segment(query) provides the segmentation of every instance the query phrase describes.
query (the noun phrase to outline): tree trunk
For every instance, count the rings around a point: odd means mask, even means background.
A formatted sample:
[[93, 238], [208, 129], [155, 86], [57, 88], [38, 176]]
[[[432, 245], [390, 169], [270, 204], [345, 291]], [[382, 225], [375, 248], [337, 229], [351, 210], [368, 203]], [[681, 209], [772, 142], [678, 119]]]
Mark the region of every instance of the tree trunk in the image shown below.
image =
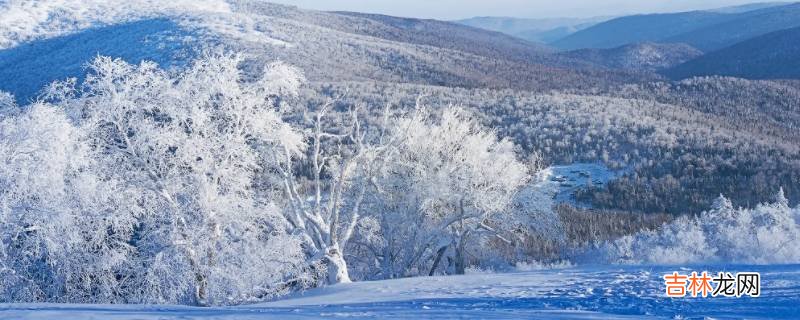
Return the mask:
[[208, 299], [207, 286], [207, 280], [204, 274], [199, 272], [195, 272], [195, 279], [196, 283], [195, 288], [195, 295], [196, 305], [204, 307], [209, 305]]
[[208, 284], [206, 275], [202, 272], [198, 261], [196, 257], [196, 253], [192, 249], [187, 249], [186, 252], [195, 279], [194, 290], [194, 294], [195, 304], [198, 306], [208, 306], [208, 293], [207, 286]]
[[326, 253], [327, 271], [328, 278], [327, 280], [327, 284], [350, 283], [351, 281], [348, 271], [346, 262], [341, 251], [337, 245], [328, 249]]
[[466, 270], [466, 257], [465, 253], [466, 241], [467, 234], [466, 236], [466, 232], [459, 240], [455, 247], [455, 258], [454, 256], [455, 264], [455, 273], [458, 275], [464, 275]]
[[429, 273], [429, 276], [433, 276], [435, 274], [435, 270], [437, 269], [440, 262], [448, 246], [442, 246], [441, 248], [437, 250], [437, 254]]

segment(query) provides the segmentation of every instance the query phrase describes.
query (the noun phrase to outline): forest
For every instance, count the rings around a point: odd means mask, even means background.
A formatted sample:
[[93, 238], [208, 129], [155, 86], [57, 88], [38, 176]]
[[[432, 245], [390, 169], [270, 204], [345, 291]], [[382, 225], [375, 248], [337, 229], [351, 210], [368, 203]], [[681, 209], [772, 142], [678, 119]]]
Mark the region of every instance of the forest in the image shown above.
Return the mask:
[[[672, 80], [658, 74], [665, 68], [706, 53], [683, 44], [632, 44], [618, 48], [566, 52], [506, 35], [448, 22], [349, 12], [323, 12], [257, 1], [134, 1], [124, 5], [98, 0], [47, 6], [0, 3], [0, 194], [0, 303], [162, 304], [210, 307], [260, 303], [356, 282], [489, 273], [578, 265], [790, 264], [800, 262], [800, 82], [795, 79], [744, 79], [716, 75]], [[552, 174], [553, 166], [593, 165], [609, 172], [607, 181], [578, 170], [571, 172], [585, 184]], [[561, 196], [565, 184], [576, 191]]]
[[[241, 56], [208, 54], [181, 71], [164, 71], [153, 63], [130, 64], [117, 58], [97, 57], [84, 81], [56, 81], [43, 90], [43, 98], [27, 106], [18, 106], [11, 95], [3, 94], [0, 131], [2, 242], [2, 300], [99, 303], [172, 303], [202, 305], [235, 304], [263, 300], [305, 288], [361, 280], [464, 273], [471, 268], [509, 268], [520, 262], [577, 259], [596, 246], [611, 260], [668, 258], [674, 255], [649, 257], [635, 252], [659, 235], [629, 237], [673, 220], [671, 228], [720, 236], [714, 229], [730, 223], [751, 229], [760, 249], [782, 252], [783, 256], [755, 256], [742, 261], [795, 261], [799, 255], [784, 243], [798, 240], [797, 215], [780, 189], [776, 204], [737, 214], [730, 200], [718, 198], [700, 218], [659, 216], [618, 220], [622, 214], [596, 216], [555, 204], [551, 189], [539, 182], [547, 161], [602, 160], [617, 168], [645, 162], [604, 190], [589, 189], [579, 195], [598, 205], [651, 214], [702, 208], [703, 197], [690, 202], [668, 197], [703, 194], [704, 190], [676, 193], [684, 184], [731, 179], [713, 167], [673, 176], [638, 177], [638, 171], [655, 174], [662, 163], [645, 157], [678, 155], [666, 161], [706, 162], [705, 158], [687, 155], [726, 156], [712, 146], [736, 142], [744, 157], [780, 153], [788, 158], [797, 145], [768, 143], [755, 138], [732, 140], [735, 132], [720, 121], [712, 129], [705, 118], [693, 117], [695, 125], [673, 124], [666, 120], [690, 122], [691, 112], [661, 104], [656, 112], [641, 100], [565, 95], [513, 95], [536, 110], [519, 109], [509, 93], [407, 86], [391, 94], [376, 87], [359, 89], [374, 108], [352, 103], [329, 87], [312, 98], [303, 98], [306, 79], [298, 69], [278, 62], [265, 65], [261, 76], [244, 81]], [[453, 102], [479, 100], [492, 106], [458, 105]], [[414, 95], [413, 107], [391, 107]], [[726, 241], [744, 247], [753, 243], [738, 237]], [[703, 251], [721, 259], [730, 255], [716, 249]], [[657, 187], [637, 198], [636, 187]], [[662, 154], [639, 152], [637, 148], [661, 150]], [[618, 151], [641, 158], [618, 158]], [[676, 250], [686, 244], [674, 244], [663, 250]], [[602, 197], [606, 191], [623, 198]]]

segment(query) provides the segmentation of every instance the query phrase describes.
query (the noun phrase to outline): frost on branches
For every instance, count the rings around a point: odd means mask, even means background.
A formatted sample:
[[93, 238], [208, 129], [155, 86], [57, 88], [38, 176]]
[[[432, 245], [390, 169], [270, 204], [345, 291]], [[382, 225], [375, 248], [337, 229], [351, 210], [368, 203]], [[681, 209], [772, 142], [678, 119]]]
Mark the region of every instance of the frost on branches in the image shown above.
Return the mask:
[[497, 242], [513, 243], [536, 219], [513, 204], [531, 170], [517, 159], [514, 145], [484, 128], [457, 107], [436, 114], [421, 107], [411, 115], [390, 115], [387, 109], [381, 121], [362, 121], [361, 109], [335, 110], [333, 103], [322, 105], [303, 123], [289, 124], [283, 119], [297, 119], [298, 110], [290, 108], [304, 79], [296, 69], [280, 63], [266, 65], [257, 76], [243, 75], [241, 56], [207, 55], [182, 70], [166, 71], [147, 61], [137, 65], [105, 57], [96, 57], [85, 80], [55, 82], [44, 90], [41, 100], [20, 108], [9, 94], [0, 94], [0, 277], [0, 302], [173, 303], [200, 305], [233, 304], [266, 299], [310, 286], [348, 282], [353, 271], [359, 280], [433, 274], [438, 270], [458, 274], [477, 262], [467, 257], [494, 250]]
[[719, 262], [728, 263], [748, 263], [759, 264], [796, 263], [800, 262], [800, 208], [791, 208], [781, 189], [773, 203], [762, 204], [753, 209], [734, 208], [729, 200], [721, 196], [715, 201], [712, 209], [695, 218], [689, 217], [682, 217], [658, 230], [625, 237], [602, 246], [598, 249], [609, 262], [627, 263], [674, 264]]
[[467, 249], [480, 250], [480, 244], [489, 237], [504, 238], [498, 227], [503, 220], [512, 221], [517, 217], [510, 212], [512, 201], [517, 192], [528, 180], [528, 168], [517, 159], [513, 144], [480, 126], [477, 121], [458, 108], [448, 108], [438, 115], [421, 107], [412, 115], [395, 120], [388, 134], [393, 142], [372, 183], [375, 187], [370, 215], [366, 218], [357, 243], [361, 261], [366, 266], [367, 277], [390, 278], [434, 274], [438, 269], [463, 274], [467, 265]]
[[[16, 117], [4, 117], [0, 137], [0, 157], [4, 164], [0, 170], [2, 229], [2, 295], [4, 301], [46, 301], [69, 302], [223, 304], [268, 297], [289, 289], [279, 284], [298, 275], [304, 259], [297, 236], [287, 233], [288, 225], [269, 190], [255, 189], [255, 179], [277, 164], [264, 155], [287, 150], [298, 152], [304, 147], [302, 135], [283, 122], [275, 107], [277, 94], [296, 91], [301, 75], [284, 65], [269, 65], [260, 81], [243, 82], [238, 67], [239, 57], [216, 56], [200, 60], [180, 74], [167, 73], [149, 62], [136, 65], [101, 57], [91, 63], [91, 72], [83, 84], [76, 88], [73, 81], [53, 84], [47, 92], [48, 101], [29, 106]], [[298, 81], [272, 81], [276, 78]]]

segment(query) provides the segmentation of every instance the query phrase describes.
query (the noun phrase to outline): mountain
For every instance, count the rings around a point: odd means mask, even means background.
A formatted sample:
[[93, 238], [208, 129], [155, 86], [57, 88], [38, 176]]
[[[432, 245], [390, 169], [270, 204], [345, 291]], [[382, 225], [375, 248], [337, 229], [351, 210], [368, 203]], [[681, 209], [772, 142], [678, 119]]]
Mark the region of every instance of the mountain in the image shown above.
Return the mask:
[[776, 31], [800, 26], [800, 3], [762, 9], [739, 14], [733, 19], [668, 38], [663, 42], [686, 43], [706, 52], [720, 49], [748, 39]]
[[73, 4], [59, 7], [37, 6], [21, 9], [10, 3], [7, 8], [0, 7], [0, 25], [8, 25], [0, 34], [0, 89], [15, 94], [19, 100], [32, 99], [43, 86], [54, 80], [82, 76], [85, 62], [97, 55], [110, 55], [132, 61], [153, 60], [165, 67], [178, 66], [197, 54], [218, 47], [245, 54], [258, 65], [275, 60], [282, 60], [301, 68], [309, 80], [315, 82], [356, 81], [377, 81], [472, 87], [511, 88], [531, 90], [548, 90], [640, 81], [643, 75], [626, 72], [610, 72], [599, 69], [589, 63], [559, 56], [546, 47], [498, 33], [447, 22], [342, 12], [322, 12], [257, 1], [195, 1], [177, 0], [168, 4], [137, 1], [118, 7], [99, 0], [88, 1], [64, 0]]
[[435, 20], [406, 18], [374, 14], [351, 12], [332, 12], [335, 14], [355, 18], [345, 31], [399, 42], [440, 47], [446, 49], [462, 51], [484, 56], [500, 57], [518, 61], [525, 61], [546, 59], [555, 50], [542, 44], [531, 43], [505, 34], [465, 26], [455, 23]]
[[800, 79], [800, 28], [793, 28], [766, 34], [702, 56], [665, 71], [664, 74], [675, 79], [681, 79], [695, 76], [720, 75], [752, 79]]
[[567, 50], [572, 50], [586, 48], [613, 48], [632, 43], [647, 42], [658, 42], [662, 39], [683, 34], [692, 30], [722, 22], [729, 18], [728, 14], [701, 11], [667, 14], [638, 15], [622, 17], [605, 22], [583, 30], [552, 43], [555, 47]]
[[708, 11], [720, 13], [740, 13], [762, 9], [773, 7], [788, 5], [792, 2], [763, 2], [761, 3], [755, 3], [733, 6], [725, 7], [716, 9], [706, 10]]
[[585, 48], [612, 48], [627, 44], [643, 42], [674, 43], [685, 43], [706, 52], [721, 48], [752, 37], [783, 29], [800, 26], [800, 4], [790, 4], [786, 5], [755, 5], [717, 10], [628, 16], [615, 19], [582, 30], [551, 44], [561, 49], [570, 50]]
[[549, 43], [558, 40], [578, 31], [582, 30], [604, 21], [611, 19], [611, 17], [569, 18], [531, 19], [505, 17], [476, 17], [468, 19], [460, 20], [454, 22], [461, 24], [474, 27], [503, 33], [533, 42], [544, 43]]
[[681, 44], [636, 43], [622, 46], [610, 49], [582, 49], [561, 53], [562, 56], [591, 62], [605, 67], [621, 69], [642, 70], [656, 70], [663, 69], [677, 65], [698, 57], [702, 55], [702, 52], [690, 46]]

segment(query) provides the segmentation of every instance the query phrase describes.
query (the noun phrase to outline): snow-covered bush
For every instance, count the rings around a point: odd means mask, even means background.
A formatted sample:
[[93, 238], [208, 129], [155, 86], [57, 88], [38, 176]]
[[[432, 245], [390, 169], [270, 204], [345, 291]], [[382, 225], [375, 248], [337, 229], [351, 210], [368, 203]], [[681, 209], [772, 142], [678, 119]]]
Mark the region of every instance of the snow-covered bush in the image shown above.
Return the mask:
[[283, 122], [276, 108], [278, 94], [291, 95], [296, 91], [302, 77], [293, 69], [279, 64], [267, 66], [261, 80], [245, 81], [239, 73], [240, 58], [233, 56], [208, 56], [179, 73], [169, 73], [146, 61], [138, 66], [100, 56], [91, 65], [91, 73], [78, 88], [73, 81], [55, 84], [46, 92], [50, 103], [36, 103], [17, 115], [3, 118], [0, 134], [0, 203], [2, 246], [0, 257], [3, 301], [31, 301], [225, 304], [264, 298], [287, 291], [300, 278], [305, 259], [298, 236], [289, 233], [289, 226], [268, 188], [254, 188], [277, 164], [271, 154], [303, 150], [303, 136]]
[[[60, 110], [46, 104], [36, 104], [28, 107], [28, 111], [17, 116], [0, 118], [0, 206], [0, 236], [2, 240], [0, 248], [0, 292], [4, 301], [34, 301], [59, 298], [73, 293], [65, 285], [86, 276], [104, 277], [85, 271], [92, 266], [81, 265], [81, 251], [95, 249], [98, 253], [92, 261], [84, 261], [109, 270], [115, 268], [104, 259], [124, 252], [105, 251], [108, 247], [88, 248], [92, 234], [80, 233], [82, 219], [89, 224], [96, 222], [90, 214], [99, 207], [92, 203], [92, 197], [102, 198], [106, 195], [101, 192], [93, 194], [93, 175], [83, 173], [86, 166], [90, 163], [87, 150], [80, 142], [81, 134]], [[80, 188], [90, 194], [72, 193], [73, 188]], [[108, 294], [103, 288], [98, 288], [97, 295]], [[76, 267], [84, 270], [68, 270]], [[82, 242], [83, 235], [88, 241]]]
[[735, 209], [729, 200], [721, 196], [715, 202], [711, 210], [705, 212], [698, 217], [682, 217], [658, 230], [644, 232], [601, 245], [592, 255], [602, 254], [603, 259], [616, 263], [675, 264], [716, 262], [723, 263], [746, 263], [763, 264], [800, 262], [800, 208], [791, 208], [781, 189], [773, 203], [762, 204], [753, 209]]
[[4, 110], [8, 108], [11, 108], [15, 106], [14, 96], [6, 92], [0, 91], [0, 114], [2, 114], [2, 110]]
[[499, 226], [517, 226], [517, 215], [507, 214], [518, 191], [528, 180], [528, 168], [518, 160], [513, 143], [496, 135], [483, 127], [463, 109], [448, 107], [437, 114], [419, 106], [415, 114], [397, 119], [388, 129], [391, 143], [386, 158], [379, 167], [380, 173], [372, 182], [375, 186], [369, 220], [365, 221], [358, 244], [364, 253], [359, 259], [370, 265], [366, 277], [390, 278], [431, 274], [443, 269], [449, 272], [464, 273], [469, 264], [468, 250], [478, 250], [487, 244], [487, 237], [501, 238], [504, 234]]

